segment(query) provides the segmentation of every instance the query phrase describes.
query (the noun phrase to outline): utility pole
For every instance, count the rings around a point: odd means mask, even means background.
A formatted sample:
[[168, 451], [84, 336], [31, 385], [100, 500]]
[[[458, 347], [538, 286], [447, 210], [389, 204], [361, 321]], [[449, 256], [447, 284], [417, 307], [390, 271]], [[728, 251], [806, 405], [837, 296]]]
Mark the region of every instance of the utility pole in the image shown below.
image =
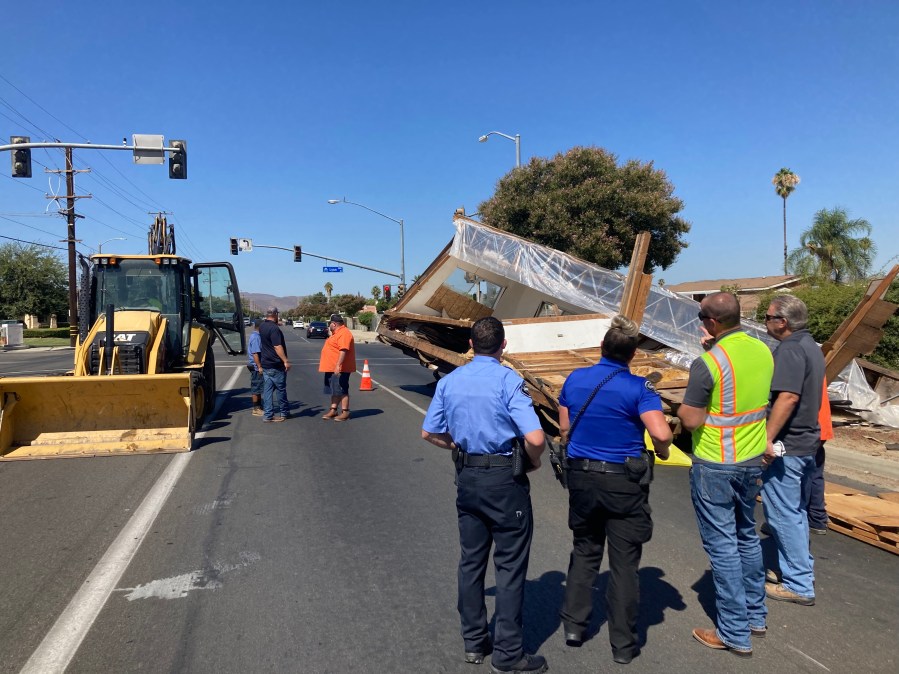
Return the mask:
[[[66, 170], [65, 168], [67, 190], [65, 215], [67, 220], [67, 238], [63, 241], [67, 243], [68, 259], [69, 309], [68, 315], [70, 339], [70, 345], [74, 347], [79, 333], [78, 326], [77, 278], [76, 269], [76, 251], [75, 246], [77, 242], [75, 231], [76, 218], [84, 217], [75, 213], [75, 201], [80, 198], [90, 198], [90, 196], [82, 197], [75, 195], [74, 174], [90, 170], [75, 170], [73, 164], [72, 147], [66, 147], [65, 152]], [[53, 170], [47, 172], [56, 173], [62, 172]], [[55, 198], [48, 195], [47, 198]]]
[[71, 148], [66, 148], [65, 153], [66, 163], [67, 209], [68, 270], [69, 296], [69, 323], [70, 345], [75, 346], [78, 333], [77, 300], [76, 274], [75, 227], [76, 220], [75, 207], [73, 152]]

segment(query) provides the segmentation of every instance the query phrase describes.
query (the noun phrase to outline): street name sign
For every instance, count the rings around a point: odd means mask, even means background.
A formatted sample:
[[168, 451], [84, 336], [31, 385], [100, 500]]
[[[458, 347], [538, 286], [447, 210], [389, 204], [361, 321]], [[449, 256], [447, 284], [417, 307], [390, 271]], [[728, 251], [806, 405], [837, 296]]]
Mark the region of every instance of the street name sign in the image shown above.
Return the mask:
[[325, 266], [322, 268], [323, 272], [343, 272], [343, 267], [341, 266]]

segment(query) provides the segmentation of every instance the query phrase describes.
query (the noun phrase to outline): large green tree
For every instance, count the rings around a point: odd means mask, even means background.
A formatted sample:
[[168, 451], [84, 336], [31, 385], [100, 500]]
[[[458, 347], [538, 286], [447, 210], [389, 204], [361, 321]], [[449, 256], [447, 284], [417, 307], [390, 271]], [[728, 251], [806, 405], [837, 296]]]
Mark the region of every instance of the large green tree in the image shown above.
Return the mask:
[[820, 209], [815, 213], [812, 226], [801, 234], [799, 242], [801, 246], [790, 253], [787, 267], [794, 273], [839, 283], [863, 280], [869, 275], [876, 252], [876, 246], [869, 236], [873, 230], [871, 224], [865, 219], [849, 219], [847, 211], [842, 208]]
[[298, 316], [304, 316], [310, 320], [320, 320], [329, 316], [337, 310], [336, 306], [320, 291], [314, 294], [301, 299], [297, 307], [291, 311]]
[[683, 237], [690, 229], [690, 224], [677, 215], [683, 208], [683, 201], [673, 196], [674, 188], [663, 171], [654, 168], [653, 164], [631, 160], [619, 165], [615, 155], [598, 147], [575, 147], [550, 159], [532, 158], [527, 165], [515, 169], [500, 180], [494, 196], [481, 204], [478, 211], [486, 224], [611, 269], [616, 269], [628, 264], [637, 234], [649, 230], [651, 238], [645, 271], [650, 273], [657, 267], [664, 269], [670, 266], [687, 244]]
[[355, 316], [363, 307], [366, 303], [366, 299], [360, 295], [344, 294], [333, 296], [332, 301], [342, 314], [349, 316]]
[[783, 227], [784, 249], [783, 253], [784, 257], [784, 274], [787, 274], [788, 261], [787, 246], [787, 234], [786, 203], [787, 199], [800, 182], [800, 177], [788, 168], [784, 167], [779, 170], [772, 179], [772, 183], [775, 187], [776, 194], [781, 197], [783, 201]]
[[55, 312], [61, 320], [65, 321], [68, 309], [68, 287], [67, 268], [54, 251], [41, 246], [16, 243], [0, 244], [0, 318], [9, 319], [20, 318], [26, 314], [32, 314], [44, 318]]

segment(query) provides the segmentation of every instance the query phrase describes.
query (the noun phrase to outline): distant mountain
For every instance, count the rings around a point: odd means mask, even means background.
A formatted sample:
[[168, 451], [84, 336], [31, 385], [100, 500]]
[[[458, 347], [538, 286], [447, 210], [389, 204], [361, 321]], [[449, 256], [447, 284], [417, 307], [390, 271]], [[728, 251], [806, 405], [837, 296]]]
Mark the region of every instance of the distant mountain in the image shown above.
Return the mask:
[[285, 313], [298, 306], [301, 296], [292, 296], [278, 297], [273, 295], [261, 293], [254, 293], [242, 292], [241, 296], [243, 307], [245, 312], [253, 312], [264, 313], [267, 308], [271, 306], [277, 307], [281, 313]]

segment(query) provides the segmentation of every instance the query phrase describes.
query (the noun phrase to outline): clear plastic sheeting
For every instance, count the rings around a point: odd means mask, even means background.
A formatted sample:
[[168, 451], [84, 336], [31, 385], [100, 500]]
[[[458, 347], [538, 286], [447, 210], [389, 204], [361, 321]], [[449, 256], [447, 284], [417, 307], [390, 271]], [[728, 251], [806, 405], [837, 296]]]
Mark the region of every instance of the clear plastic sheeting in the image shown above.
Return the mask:
[[871, 388], [858, 364], [854, 360], [828, 385], [828, 397], [832, 400], [846, 400], [851, 401], [851, 408], [857, 412], [862, 418], [871, 423], [878, 424], [895, 428], [899, 428], [899, 405], [882, 405], [879, 395]]
[[[465, 218], [457, 217], [454, 222], [457, 231], [449, 253], [461, 261], [505, 277], [558, 300], [582, 308], [587, 312], [614, 314], [619, 310], [625, 283], [625, 276], [558, 251], [520, 238]], [[699, 338], [701, 326], [697, 316], [699, 304], [653, 284], [649, 293], [641, 327], [642, 334], [663, 344], [696, 357], [702, 353]], [[776, 343], [758, 323], [743, 320], [743, 327], [750, 334], [762, 340], [773, 349]]]
[[[456, 232], [450, 251], [451, 256], [476, 268], [485, 270], [516, 282], [559, 301], [582, 308], [589, 313], [615, 314], [619, 311], [625, 283], [624, 276], [556, 250], [534, 243], [463, 217], [455, 217], [454, 222]], [[652, 285], [640, 328], [642, 334], [671, 348], [660, 353], [671, 363], [686, 368], [703, 352], [699, 340], [701, 323], [698, 318], [699, 302], [679, 296], [657, 285]], [[847, 390], [839, 396], [853, 401], [853, 408], [866, 410], [861, 416], [872, 422], [899, 428], [899, 406], [881, 406], [878, 395], [872, 390], [854, 361], [838, 377]], [[773, 350], [778, 343], [767, 334], [763, 325], [744, 319], [741, 326], [747, 333], [763, 341]]]

